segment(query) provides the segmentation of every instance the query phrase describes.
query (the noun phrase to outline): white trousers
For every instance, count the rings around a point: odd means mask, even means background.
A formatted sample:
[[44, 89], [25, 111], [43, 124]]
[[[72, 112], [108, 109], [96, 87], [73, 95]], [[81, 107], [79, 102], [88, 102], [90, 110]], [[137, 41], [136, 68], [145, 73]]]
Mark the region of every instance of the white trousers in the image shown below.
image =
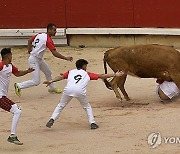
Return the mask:
[[[36, 86], [40, 84], [40, 69], [45, 75], [47, 81], [52, 80], [52, 78], [51, 74], [52, 74], [49, 68], [47, 63], [42, 59], [37, 58], [31, 55], [28, 60], [29, 66], [30, 68], [34, 68], [36, 70], [31, 73], [32, 75], [32, 80], [25, 81], [20, 83], [18, 83], [18, 87], [21, 89], [30, 88], [28, 87]], [[54, 84], [52, 84], [48, 87], [50, 87], [50, 89], [54, 89], [55, 88]]]
[[[59, 118], [61, 112], [66, 105], [70, 102], [73, 97], [71, 96], [69, 96], [63, 93], [63, 94], [59, 103], [55, 109], [53, 113], [51, 118], [55, 120]], [[75, 97], [81, 104], [83, 108], [86, 112], [88, 118], [89, 124], [94, 123], [95, 123], [93, 114], [91, 106], [88, 101], [87, 98], [88, 97], [83, 95], [80, 97]]]
[[22, 112], [20, 108], [15, 104], [14, 105], [13, 104], [10, 110], [10, 111], [13, 115], [12, 123], [11, 128], [11, 134], [16, 134], [16, 131], [17, 125], [19, 121], [20, 115], [21, 117], [21, 112]]

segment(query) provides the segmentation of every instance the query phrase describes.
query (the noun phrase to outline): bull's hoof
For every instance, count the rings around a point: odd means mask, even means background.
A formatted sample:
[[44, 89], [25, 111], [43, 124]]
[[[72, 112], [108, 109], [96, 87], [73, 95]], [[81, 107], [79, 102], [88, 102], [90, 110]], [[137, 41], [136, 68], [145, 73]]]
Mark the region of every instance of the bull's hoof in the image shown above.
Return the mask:
[[121, 97], [117, 97], [117, 98], [121, 104], [121, 107], [124, 107], [124, 105], [122, 101], [122, 98]]
[[121, 103], [121, 107], [124, 107], [124, 105], [122, 101], [122, 98], [118, 98], [119, 102]]
[[108, 87], [109, 90], [113, 90], [112, 87]]
[[131, 99], [129, 97], [124, 99], [126, 99], [126, 101], [130, 101]]
[[122, 98], [120, 96], [116, 96], [117, 99], [121, 101], [122, 101]]

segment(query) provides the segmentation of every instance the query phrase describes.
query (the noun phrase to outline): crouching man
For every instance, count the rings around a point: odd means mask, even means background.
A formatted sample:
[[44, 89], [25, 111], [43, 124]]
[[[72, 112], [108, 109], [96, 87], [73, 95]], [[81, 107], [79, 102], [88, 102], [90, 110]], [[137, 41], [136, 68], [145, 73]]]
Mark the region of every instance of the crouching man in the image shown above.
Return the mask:
[[98, 126], [95, 122], [91, 106], [88, 101], [86, 94], [86, 88], [90, 80], [95, 80], [100, 79], [98, 78], [104, 79], [116, 76], [121, 76], [125, 73], [123, 71], [119, 72], [119, 71], [113, 74], [98, 74], [87, 72], [86, 73], [88, 61], [87, 63], [87, 61], [83, 59], [80, 59], [76, 61], [76, 69], [71, 70], [57, 77], [50, 81], [45, 81], [44, 84], [47, 84], [48, 87], [51, 83], [59, 81], [65, 79], [67, 79], [67, 84], [64, 90], [63, 94], [59, 103], [55, 109], [50, 119], [46, 125], [46, 126], [50, 128], [54, 123], [54, 122], [60, 115], [60, 114], [66, 105], [70, 102], [73, 97], [75, 98], [79, 101], [86, 112], [87, 114], [91, 130], [92, 129], [96, 129], [99, 127]]

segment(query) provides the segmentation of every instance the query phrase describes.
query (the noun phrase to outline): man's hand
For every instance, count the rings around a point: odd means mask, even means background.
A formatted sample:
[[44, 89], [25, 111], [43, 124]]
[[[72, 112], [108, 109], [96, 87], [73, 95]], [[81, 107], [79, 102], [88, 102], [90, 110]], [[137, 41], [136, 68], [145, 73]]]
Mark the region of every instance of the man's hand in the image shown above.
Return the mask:
[[53, 56], [54, 56], [58, 58], [63, 59], [69, 61], [73, 61], [73, 57], [67, 56], [68, 57], [64, 56], [55, 50], [52, 52]]
[[46, 88], [47, 87], [53, 82], [49, 81], [44, 81], [43, 84], [46, 84]]
[[36, 69], [30, 68], [28, 68], [27, 72], [30, 73], [34, 71]]
[[73, 57], [66, 57], [67, 62], [68, 61], [72, 61], [71, 62], [73, 61]]
[[19, 71], [15, 74], [13, 74], [17, 77], [23, 76], [34, 71], [36, 69], [31, 68], [27, 68], [29, 69], [23, 71]]
[[122, 76], [124, 75], [124, 71], [120, 71], [118, 70], [115, 74], [115, 76], [119, 76], [117, 77]]
[[125, 74], [124, 71], [117, 71], [116, 73], [108, 74], [101, 74], [100, 73], [99, 78], [104, 79], [106, 79], [112, 77], [119, 77], [124, 75]]

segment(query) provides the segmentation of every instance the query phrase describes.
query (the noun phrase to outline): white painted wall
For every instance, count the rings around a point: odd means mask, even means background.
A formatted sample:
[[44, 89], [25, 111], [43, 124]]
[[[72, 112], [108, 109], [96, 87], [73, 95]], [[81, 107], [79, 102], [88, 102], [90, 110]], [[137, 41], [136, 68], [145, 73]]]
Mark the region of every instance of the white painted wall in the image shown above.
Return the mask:
[[[0, 46], [16, 46], [27, 45], [27, 40], [32, 36], [38, 33], [45, 32], [47, 32], [46, 31], [45, 27], [44, 29], [0, 29]], [[64, 28], [58, 28], [57, 31], [55, 38], [54, 36], [53, 38], [55, 45], [67, 45], [67, 40], [65, 30]]]

